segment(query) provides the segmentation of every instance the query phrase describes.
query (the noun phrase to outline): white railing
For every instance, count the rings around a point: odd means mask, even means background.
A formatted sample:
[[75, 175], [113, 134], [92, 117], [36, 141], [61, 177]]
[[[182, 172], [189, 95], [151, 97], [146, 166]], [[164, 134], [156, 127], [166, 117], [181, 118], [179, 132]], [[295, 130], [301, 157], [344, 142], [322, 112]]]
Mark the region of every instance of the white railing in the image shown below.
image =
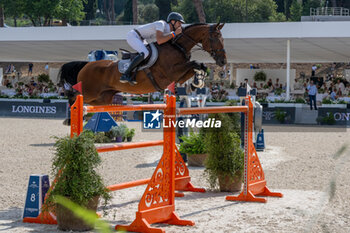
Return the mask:
[[349, 9], [341, 7], [321, 7], [317, 8], [310, 8], [310, 16], [349, 16]]

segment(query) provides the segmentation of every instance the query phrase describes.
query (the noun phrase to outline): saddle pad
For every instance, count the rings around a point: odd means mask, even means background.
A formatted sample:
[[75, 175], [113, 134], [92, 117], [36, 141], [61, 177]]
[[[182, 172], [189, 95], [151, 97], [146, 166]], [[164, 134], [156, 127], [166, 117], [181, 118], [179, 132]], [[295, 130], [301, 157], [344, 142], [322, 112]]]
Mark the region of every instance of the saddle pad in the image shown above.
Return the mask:
[[[158, 57], [158, 51], [154, 43], [149, 44], [150, 47], [152, 52], [151, 51], [151, 56], [148, 60], [148, 62], [144, 65], [137, 68], [137, 71], [142, 70], [146, 68], [148, 68], [152, 66], [157, 61]], [[120, 60], [118, 63], [118, 69], [120, 73], [124, 74], [127, 69], [129, 66], [131, 62], [131, 59], [127, 59], [123, 60]]]

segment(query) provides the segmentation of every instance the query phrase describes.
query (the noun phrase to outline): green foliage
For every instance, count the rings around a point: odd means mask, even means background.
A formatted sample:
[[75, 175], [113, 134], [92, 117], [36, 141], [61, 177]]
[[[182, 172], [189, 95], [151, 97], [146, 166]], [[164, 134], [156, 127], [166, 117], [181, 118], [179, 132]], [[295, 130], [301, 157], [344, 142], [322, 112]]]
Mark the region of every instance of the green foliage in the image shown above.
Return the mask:
[[[171, 4], [177, 4], [178, 1], [176, 0], [155, 0], [154, 2], [157, 6], [159, 10], [159, 19], [164, 20], [166, 20], [169, 13], [172, 11]], [[176, 11], [176, 9], [173, 9], [173, 11]], [[186, 18], [185, 19], [186, 21]]]
[[280, 95], [284, 92], [283, 91], [281, 88], [277, 88], [274, 90], [274, 94], [279, 96]]
[[54, 196], [59, 195], [71, 198], [69, 199], [79, 205], [84, 206], [93, 198], [100, 195], [104, 200], [104, 206], [106, 206], [107, 202], [111, 197], [103, 182], [102, 178], [96, 171], [97, 166], [101, 164], [101, 158], [98, 154], [94, 145], [94, 134], [90, 131], [83, 131], [80, 136], [71, 138], [68, 136], [60, 138], [56, 137], [56, 142], [54, 146], [56, 150], [55, 155], [52, 161], [52, 174], [57, 180], [54, 189], [50, 192], [46, 201], [48, 208], [55, 206]]
[[322, 104], [332, 104], [333, 103], [331, 99], [327, 98], [325, 98], [322, 100]]
[[55, 15], [64, 21], [78, 21], [83, 20], [85, 16], [84, 7], [83, 3], [86, 3], [86, 0], [60, 0], [60, 4], [56, 7], [55, 11]]
[[[241, 114], [239, 113], [227, 113], [227, 115], [230, 119], [230, 122], [232, 126], [232, 131], [238, 135], [241, 136]], [[227, 101], [225, 105], [228, 106], [238, 106], [236, 105], [240, 102], [239, 101], [231, 100], [232, 101]]]
[[125, 137], [127, 130], [128, 129], [126, 125], [124, 124], [119, 124], [119, 126], [113, 126], [111, 129], [112, 135], [115, 137]]
[[206, 17], [207, 22], [225, 22], [229, 23], [234, 22], [246, 22], [244, 21], [253, 22], [264, 22], [271, 21], [272, 18], [276, 18], [277, 13], [276, 11], [277, 7], [276, 3], [272, 0], [259, 0], [249, 1], [247, 7], [247, 16], [246, 13], [246, 0], [223, 0], [219, 1], [215, 0], [208, 0], [203, 2], [203, 7], [205, 11]]
[[184, 141], [179, 145], [179, 150], [181, 153], [185, 153], [189, 155], [196, 154], [202, 154], [206, 153], [205, 145], [204, 141], [203, 134], [199, 133], [190, 132], [189, 136], [184, 135], [179, 138]]
[[302, 4], [300, 4], [297, 0], [293, 0], [293, 1], [290, 8], [290, 19], [293, 21], [299, 21], [301, 20], [302, 10], [303, 10], [302, 8]]
[[277, 120], [281, 123], [285, 123], [285, 120], [287, 115], [285, 111], [278, 109], [276, 110], [275, 111], [275, 116]]
[[127, 138], [133, 138], [135, 134], [135, 129], [128, 129], [126, 135]]
[[43, 74], [45, 73], [41, 74], [40, 74], [37, 79], [38, 79], [38, 82], [45, 83], [49, 83], [50, 79], [49, 75], [47, 74]]
[[267, 77], [266, 73], [263, 71], [258, 71], [260, 72], [256, 72], [254, 75], [254, 81], [261, 81], [265, 82]]
[[217, 120], [221, 120], [222, 124], [221, 128], [209, 128], [205, 130], [205, 141], [208, 157], [205, 163], [206, 168], [205, 172], [208, 176], [208, 180], [212, 188], [216, 187], [219, 175], [229, 175], [233, 177], [242, 173], [244, 165], [244, 154], [240, 146], [240, 137], [236, 133], [232, 131], [233, 126], [232, 125], [229, 116], [219, 113], [221, 114], [215, 113], [217, 114], [209, 114], [209, 117], [214, 118]]
[[321, 123], [330, 125], [334, 125], [336, 122], [335, 118], [334, 117], [333, 113], [329, 112], [331, 113], [327, 113], [327, 116], [323, 117], [322, 121], [321, 122]]
[[299, 103], [304, 104], [306, 103], [305, 99], [298, 97], [300, 98], [296, 98], [295, 101], [295, 103]]
[[146, 5], [140, 5], [138, 9], [139, 13], [139, 17], [138, 20], [140, 24], [150, 23], [155, 21], [158, 20], [159, 16], [158, 7], [154, 4], [148, 4]]
[[54, 197], [54, 201], [59, 204], [72, 211], [75, 215], [81, 219], [86, 223], [95, 227], [98, 232], [105, 233], [110, 233], [111, 231], [108, 223], [100, 219], [96, 214], [97, 213], [86, 209], [66, 198], [60, 195], [58, 195]]
[[111, 139], [107, 136], [106, 135], [104, 132], [97, 132], [94, 137], [94, 142], [97, 143], [107, 143], [111, 142]]
[[173, 10], [181, 13], [183, 16], [186, 22], [190, 22], [192, 23], [199, 22], [198, 16], [194, 5], [192, 0], [180, 0], [182, 1], [177, 1], [179, 2], [178, 6], [173, 7]]

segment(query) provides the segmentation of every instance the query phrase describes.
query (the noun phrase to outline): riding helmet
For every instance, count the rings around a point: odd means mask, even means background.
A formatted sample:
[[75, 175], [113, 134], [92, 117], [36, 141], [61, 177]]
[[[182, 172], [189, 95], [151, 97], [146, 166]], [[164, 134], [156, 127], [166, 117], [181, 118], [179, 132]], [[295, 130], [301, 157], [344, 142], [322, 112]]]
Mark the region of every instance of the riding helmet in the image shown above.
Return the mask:
[[175, 12], [171, 12], [168, 16], [167, 18], [167, 22], [168, 24], [171, 20], [180, 21], [181, 23], [185, 23], [183, 16], [179, 13]]

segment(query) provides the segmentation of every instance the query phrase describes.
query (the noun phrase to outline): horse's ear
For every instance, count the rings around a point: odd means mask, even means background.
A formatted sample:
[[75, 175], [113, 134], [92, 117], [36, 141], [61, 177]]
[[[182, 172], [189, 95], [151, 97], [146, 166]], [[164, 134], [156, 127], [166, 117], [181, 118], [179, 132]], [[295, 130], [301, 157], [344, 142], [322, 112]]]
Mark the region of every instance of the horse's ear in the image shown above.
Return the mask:
[[221, 30], [225, 24], [225, 23], [220, 24], [219, 22], [215, 27], [217, 30]]

